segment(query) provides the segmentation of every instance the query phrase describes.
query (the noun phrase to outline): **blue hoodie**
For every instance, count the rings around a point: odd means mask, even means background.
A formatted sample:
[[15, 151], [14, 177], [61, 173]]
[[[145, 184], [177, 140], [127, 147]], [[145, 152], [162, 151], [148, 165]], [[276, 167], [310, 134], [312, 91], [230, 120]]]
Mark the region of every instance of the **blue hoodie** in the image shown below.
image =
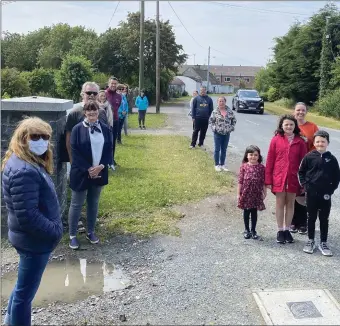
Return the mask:
[[[122, 95], [122, 101], [120, 106], [118, 110], [119, 119], [121, 119], [125, 118], [128, 114], [128, 102], [126, 96], [124, 94], [120, 94]], [[125, 115], [122, 113], [125, 112]]]
[[140, 110], [147, 110], [149, 103], [147, 98], [144, 94], [143, 98], [140, 96], [138, 96], [135, 102], [135, 104], [139, 111]]

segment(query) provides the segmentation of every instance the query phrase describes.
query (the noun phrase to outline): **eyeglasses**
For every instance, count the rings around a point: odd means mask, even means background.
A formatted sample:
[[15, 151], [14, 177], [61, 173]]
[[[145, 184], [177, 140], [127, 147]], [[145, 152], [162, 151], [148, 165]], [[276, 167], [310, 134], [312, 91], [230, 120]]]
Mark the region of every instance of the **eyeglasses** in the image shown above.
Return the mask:
[[42, 134], [30, 134], [29, 136], [32, 141], [37, 141], [41, 139], [45, 140], [45, 141], [50, 139], [50, 135]]
[[96, 96], [98, 95], [98, 92], [88, 91], [84, 93], [89, 96], [93, 95]]

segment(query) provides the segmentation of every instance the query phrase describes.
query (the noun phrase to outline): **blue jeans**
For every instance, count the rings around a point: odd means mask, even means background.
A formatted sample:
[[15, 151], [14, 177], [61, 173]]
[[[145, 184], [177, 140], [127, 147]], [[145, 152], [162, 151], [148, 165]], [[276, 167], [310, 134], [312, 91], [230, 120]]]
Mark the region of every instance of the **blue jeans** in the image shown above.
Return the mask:
[[226, 155], [226, 153], [230, 137], [230, 132], [226, 135], [222, 135], [217, 133], [214, 133], [214, 139], [215, 149], [214, 154], [215, 166], [220, 165], [225, 165]]
[[100, 195], [102, 188], [102, 186], [91, 185], [88, 190], [80, 191], [72, 191], [71, 202], [69, 210], [69, 236], [76, 236], [77, 232], [77, 228], [81, 213], [82, 207], [86, 198], [87, 208], [87, 234], [94, 232], [96, 220], [97, 219], [99, 202]]
[[18, 278], [15, 286], [9, 299], [6, 317], [5, 318], [5, 323], [12, 326], [31, 326], [31, 304], [35, 296], [40, 284], [42, 276], [48, 262], [51, 253], [37, 254], [23, 251], [16, 249], [19, 255]]

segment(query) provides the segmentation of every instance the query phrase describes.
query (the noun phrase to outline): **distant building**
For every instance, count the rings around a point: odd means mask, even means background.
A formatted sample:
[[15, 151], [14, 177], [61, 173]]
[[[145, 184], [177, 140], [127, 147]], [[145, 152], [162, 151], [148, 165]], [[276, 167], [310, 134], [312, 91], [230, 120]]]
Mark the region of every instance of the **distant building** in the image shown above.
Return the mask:
[[180, 79], [185, 85], [185, 89], [187, 93], [191, 96], [194, 91], [199, 91], [200, 87], [201, 87], [201, 83], [199, 80], [192, 78], [184, 76], [176, 76], [176, 78]]
[[177, 94], [180, 96], [182, 96], [183, 92], [186, 90], [186, 86], [184, 82], [180, 79], [176, 77], [170, 82], [169, 86], [169, 90], [170, 94]]
[[[259, 66], [236, 66], [210, 65], [209, 70], [210, 74], [208, 75], [214, 78], [209, 77], [209, 84], [211, 84], [212, 91], [214, 90], [213, 85], [217, 91], [219, 88], [215, 86], [220, 85], [223, 90], [228, 86], [233, 89], [231, 92], [240, 87], [240, 83], [242, 80], [247, 88], [254, 88], [255, 74], [263, 68]], [[193, 75], [199, 75], [206, 78], [201, 82], [206, 85], [207, 65], [184, 65], [178, 67], [178, 74], [184, 76]], [[222, 91], [227, 93], [230, 91]]]

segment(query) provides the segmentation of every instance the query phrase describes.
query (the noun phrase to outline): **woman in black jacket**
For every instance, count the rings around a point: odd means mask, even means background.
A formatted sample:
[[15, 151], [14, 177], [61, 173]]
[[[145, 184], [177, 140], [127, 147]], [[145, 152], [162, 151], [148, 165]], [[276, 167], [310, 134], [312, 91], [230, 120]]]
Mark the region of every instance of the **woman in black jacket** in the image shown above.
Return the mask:
[[104, 185], [108, 184], [108, 165], [113, 165], [112, 140], [112, 135], [108, 126], [98, 121], [99, 107], [97, 101], [90, 101], [84, 105], [84, 110], [85, 120], [79, 123], [72, 129], [71, 138], [72, 162], [70, 173], [70, 187], [72, 190], [71, 202], [69, 212], [69, 229], [70, 241], [69, 245], [71, 249], [79, 249], [79, 243], [76, 237], [77, 227], [81, 212], [82, 207], [86, 198], [87, 208], [87, 233], [86, 238], [93, 244], [100, 242], [94, 232], [98, 211], [98, 207], [101, 190]]

